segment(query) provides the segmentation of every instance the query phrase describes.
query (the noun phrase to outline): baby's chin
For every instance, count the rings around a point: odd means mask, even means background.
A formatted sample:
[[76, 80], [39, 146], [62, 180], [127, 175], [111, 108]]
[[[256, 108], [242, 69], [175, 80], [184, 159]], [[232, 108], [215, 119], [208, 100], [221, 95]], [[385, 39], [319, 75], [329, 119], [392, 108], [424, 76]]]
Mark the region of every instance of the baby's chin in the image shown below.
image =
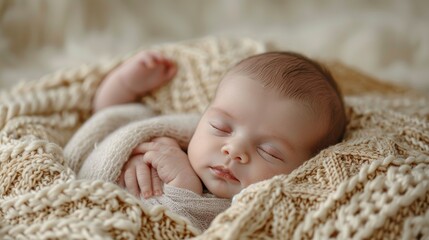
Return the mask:
[[221, 186], [217, 185], [215, 186], [209, 185], [205, 185], [208, 191], [212, 194], [219, 198], [222, 198], [231, 199], [237, 194], [242, 190], [240, 189], [226, 188], [225, 186]]

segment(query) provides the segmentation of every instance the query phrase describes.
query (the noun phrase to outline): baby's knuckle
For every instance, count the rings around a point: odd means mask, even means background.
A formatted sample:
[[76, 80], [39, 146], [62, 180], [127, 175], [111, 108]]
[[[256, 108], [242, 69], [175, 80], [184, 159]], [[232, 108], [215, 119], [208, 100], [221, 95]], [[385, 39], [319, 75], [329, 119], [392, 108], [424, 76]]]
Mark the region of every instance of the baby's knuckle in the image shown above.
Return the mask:
[[152, 142], [150, 148], [150, 149], [147, 150], [149, 151], [158, 151], [163, 149], [161, 144], [160, 143]]
[[149, 151], [145, 153], [143, 158], [146, 159], [150, 159], [154, 157], [154, 151]]

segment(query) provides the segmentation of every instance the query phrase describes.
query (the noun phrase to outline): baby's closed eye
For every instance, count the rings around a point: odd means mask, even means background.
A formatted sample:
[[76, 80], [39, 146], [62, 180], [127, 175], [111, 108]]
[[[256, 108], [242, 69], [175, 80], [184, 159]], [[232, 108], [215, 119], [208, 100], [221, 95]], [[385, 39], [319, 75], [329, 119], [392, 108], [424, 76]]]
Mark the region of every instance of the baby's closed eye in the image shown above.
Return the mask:
[[273, 160], [284, 161], [284, 157], [283, 156], [278, 150], [271, 146], [267, 145], [263, 145], [263, 146], [257, 148], [257, 151], [260, 156], [266, 160]]
[[229, 134], [232, 132], [232, 128], [226, 124], [222, 122], [218, 121], [212, 121], [210, 122], [209, 123], [210, 127], [216, 132], [218, 133]]

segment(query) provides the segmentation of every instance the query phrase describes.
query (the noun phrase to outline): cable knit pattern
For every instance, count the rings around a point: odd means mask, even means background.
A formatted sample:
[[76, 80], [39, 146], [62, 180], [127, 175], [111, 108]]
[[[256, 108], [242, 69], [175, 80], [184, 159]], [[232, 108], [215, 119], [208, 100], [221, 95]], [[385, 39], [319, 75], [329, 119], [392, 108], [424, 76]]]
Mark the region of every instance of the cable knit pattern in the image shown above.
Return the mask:
[[[198, 239], [257, 239], [263, 238], [286, 239], [399, 239], [429, 239], [429, 97], [378, 81], [338, 63], [328, 64], [347, 97], [349, 123], [344, 141], [323, 151], [290, 174], [276, 177], [250, 186], [236, 196], [230, 208], [216, 217], [208, 229], [201, 233], [187, 220], [161, 206], [150, 208], [142, 205], [139, 200], [110, 182], [98, 180], [78, 180], [73, 169], [78, 169], [81, 163], [71, 164], [63, 149], [75, 132], [91, 115], [91, 100], [98, 85], [107, 74], [127, 57], [107, 62], [58, 72], [0, 94], [0, 239], [180, 239], [194, 237]], [[156, 113], [183, 113], [203, 111], [213, 95], [217, 81], [229, 65], [249, 55], [266, 50], [264, 44], [250, 39], [233, 39], [204, 38], [199, 40], [153, 47], [172, 54], [181, 69], [172, 83], [144, 100]], [[70, 149], [71, 156], [85, 156], [87, 152], [75, 153]]]

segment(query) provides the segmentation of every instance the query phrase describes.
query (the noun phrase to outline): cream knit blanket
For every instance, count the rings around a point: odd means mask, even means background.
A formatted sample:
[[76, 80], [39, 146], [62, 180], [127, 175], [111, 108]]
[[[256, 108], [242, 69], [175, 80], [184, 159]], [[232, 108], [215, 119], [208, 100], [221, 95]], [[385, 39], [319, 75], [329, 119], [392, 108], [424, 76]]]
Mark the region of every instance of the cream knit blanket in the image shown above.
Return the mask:
[[[90, 115], [91, 99], [100, 80], [122, 61], [114, 61], [60, 72], [2, 93], [0, 99], [0, 239], [180, 239], [195, 236], [199, 239], [275, 238], [284, 239], [336, 238], [341, 239], [396, 239], [429, 238], [429, 98], [372, 79], [340, 64], [328, 64], [347, 97], [349, 122], [346, 137], [343, 142], [325, 150], [289, 175], [280, 176], [251, 186], [237, 196], [231, 207], [217, 217], [206, 232], [200, 233], [184, 219], [162, 207], [146, 208], [135, 198], [114, 184], [107, 182], [76, 179], [76, 174], [64, 159], [63, 147], [73, 134]], [[163, 113], [201, 112], [212, 97], [218, 79], [231, 64], [246, 56], [267, 50], [264, 44], [247, 39], [227, 39], [208, 38], [199, 40], [155, 47], [178, 61], [180, 69], [177, 77], [172, 83], [144, 101], [156, 111]]]

